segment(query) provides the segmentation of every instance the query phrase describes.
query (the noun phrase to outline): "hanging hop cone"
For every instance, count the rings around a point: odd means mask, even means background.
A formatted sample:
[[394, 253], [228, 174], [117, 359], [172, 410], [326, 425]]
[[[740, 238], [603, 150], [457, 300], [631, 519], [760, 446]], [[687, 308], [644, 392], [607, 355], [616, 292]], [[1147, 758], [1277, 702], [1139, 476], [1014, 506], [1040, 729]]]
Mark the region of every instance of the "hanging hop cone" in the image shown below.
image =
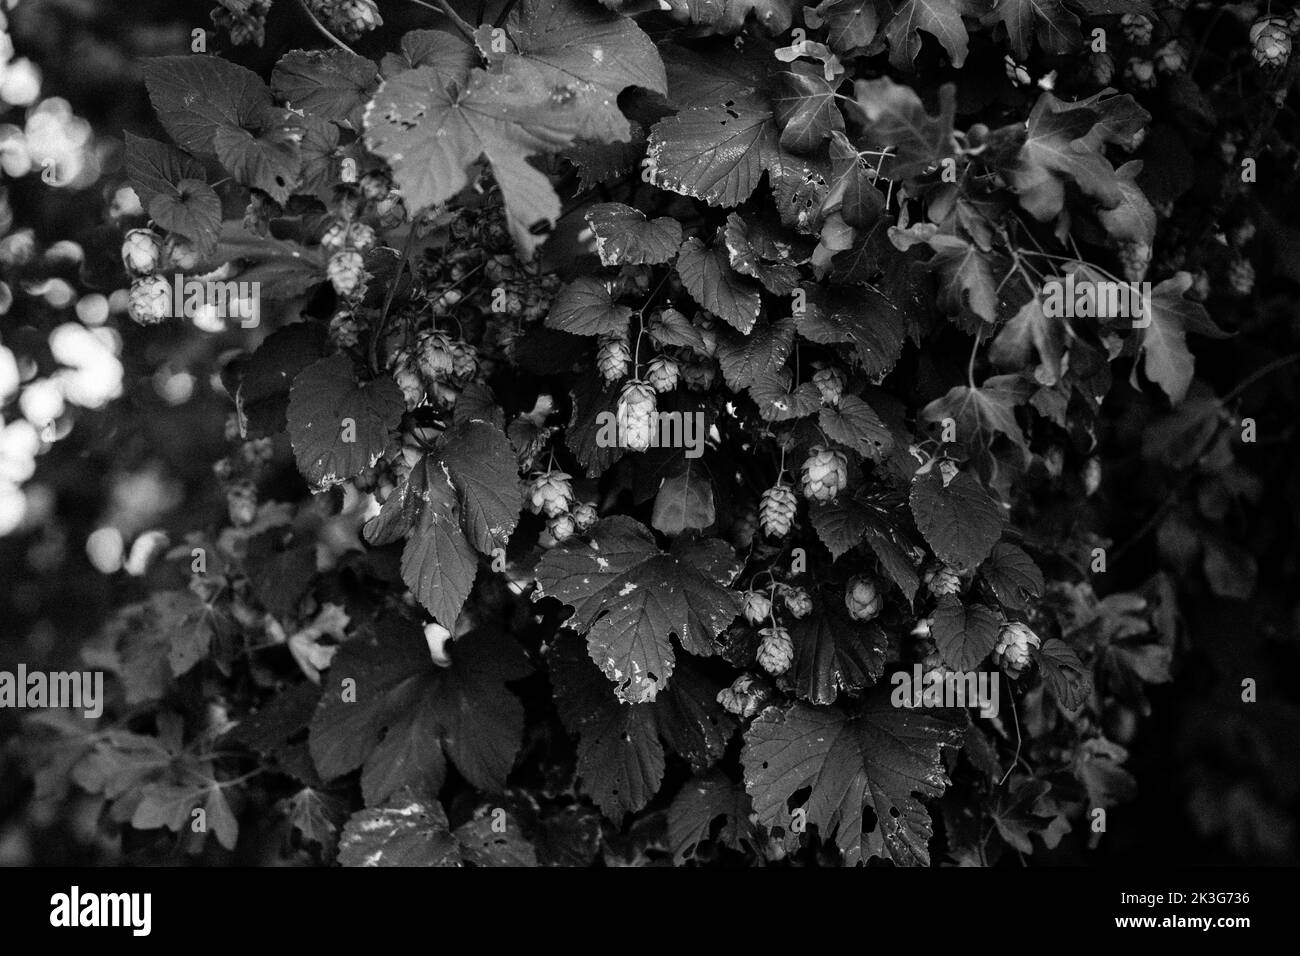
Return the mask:
[[845, 378], [842, 372], [835, 368], [824, 368], [815, 373], [812, 380], [815, 387], [819, 390], [822, 403], [828, 406], [836, 406], [840, 402], [845, 384]]
[[453, 372], [454, 362], [452, 341], [445, 333], [434, 331], [426, 331], [417, 338], [417, 357], [420, 370], [429, 382], [436, 382], [450, 376]]
[[847, 482], [847, 458], [842, 452], [816, 445], [811, 448], [808, 457], [803, 464], [801, 470], [802, 489], [805, 497], [813, 501], [828, 502], [834, 499], [845, 486]]
[[1253, 55], [1257, 63], [1265, 69], [1279, 69], [1287, 64], [1292, 46], [1292, 37], [1285, 18], [1275, 16], [1262, 18], [1254, 23], [1249, 34]]
[[646, 380], [657, 393], [666, 393], [671, 391], [676, 387], [679, 376], [679, 367], [676, 361], [666, 356], [658, 356], [650, 362], [646, 374]]
[[1188, 55], [1186, 46], [1180, 41], [1175, 39], [1164, 44], [1155, 53], [1155, 67], [1158, 72], [1168, 75], [1173, 75], [1186, 71]]
[[746, 591], [742, 599], [742, 613], [749, 623], [756, 625], [766, 621], [772, 613], [772, 604], [767, 594], [760, 591]]
[[318, 4], [329, 26], [337, 32], [346, 40], [354, 40], [382, 25], [383, 21], [376, 3], [372, 0], [326, 0]]
[[163, 255], [163, 246], [158, 236], [149, 229], [132, 229], [125, 235], [122, 250], [122, 259], [127, 272], [134, 277], [151, 276], [158, 271]]
[[1152, 21], [1143, 15], [1139, 14], [1124, 14], [1121, 19], [1121, 29], [1127, 42], [1136, 46], [1144, 46], [1149, 45], [1153, 37], [1154, 25]]
[[536, 477], [528, 488], [527, 505], [534, 514], [542, 514], [548, 518], [553, 518], [570, 511], [574, 500], [574, 496], [570, 475], [557, 471], [552, 471]]
[[933, 596], [937, 597], [956, 594], [960, 592], [962, 585], [960, 575], [953, 569], [945, 565], [941, 565], [933, 568], [925, 574], [925, 584]]
[[574, 506], [571, 513], [579, 531], [586, 531], [597, 523], [599, 516], [596, 507], [589, 503], [582, 503]]
[[794, 618], [800, 619], [805, 617], [813, 611], [813, 602], [811, 596], [801, 587], [785, 585], [780, 588], [780, 593], [787, 610]]
[[1156, 76], [1155, 67], [1152, 61], [1144, 58], [1133, 57], [1129, 59], [1125, 66], [1124, 77], [1129, 86], [1139, 90], [1148, 90], [1154, 88], [1156, 84]]
[[327, 265], [327, 275], [337, 294], [344, 297], [351, 296], [361, 285], [364, 278], [364, 266], [361, 254], [353, 250], [344, 250], [333, 254]]
[[1030, 645], [1038, 649], [1041, 645], [1040, 640], [1028, 626], [1020, 622], [1011, 622], [1003, 627], [999, 633], [998, 642], [994, 650], [994, 660], [1010, 678], [1017, 679], [1030, 661]]
[[617, 422], [624, 446], [633, 451], [645, 451], [650, 447], [653, 435], [656, 406], [656, 392], [648, 383], [634, 380], [628, 383], [622, 390], [617, 407]]
[[789, 667], [793, 658], [793, 644], [789, 634], [785, 628], [777, 626], [760, 629], [759, 635], [761, 639], [756, 659], [762, 668], [774, 676], [784, 673]]
[[246, 527], [252, 524], [256, 515], [258, 499], [256, 488], [252, 481], [245, 480], [232, 484], [226, 491], [229, 518], [234, 527]]
[[883, 599], [873, 582], [865, 576], [858, 575], [848, 581], [845, 592], [845, 604], [851, 617], [859, 621], [870, 621], [879, 614], [883, 606]]
[[760, 502], [759, 517], [760, 525], [765, 535], [772, 537], [783, 537], [790, 531], [797, 506], [797, 500], [793, 487], [784, 483], [779, 483], [763, 493]]
[[574, 536], [577, 530], [576, 522], [571, 514], [566, 513], [555, 516], [548, 521], [548, 531], [557, 542], [563, 542]]
[[140, 325], [155, 325], [169, 317], [171, 310], [171, 285], [164, 279], [157, 276], [136, 278], [131, 285], [128, 302], [128, 312], [132, 319]]
[[402, 392], [407, 410], [412, 410], [424, 403], [426, 399], [426, 391], [423, 379], [419, 373], [416, 360], [410, 352], [404, 349], [397, 353], [394, 363], [394, 379]]
[[626, 376], [632, 358], [630, 350], [624, 338], [618, 335], [601, 336], [596, 358], [597, 368], [606, 384], [613, 384]]
[[754, 716], [762, 705], [762, 694], [753, 677], [746, 675], [741, 675], [729, 686], [719, 691], [716, 700], [727, 712], [744, 719]]

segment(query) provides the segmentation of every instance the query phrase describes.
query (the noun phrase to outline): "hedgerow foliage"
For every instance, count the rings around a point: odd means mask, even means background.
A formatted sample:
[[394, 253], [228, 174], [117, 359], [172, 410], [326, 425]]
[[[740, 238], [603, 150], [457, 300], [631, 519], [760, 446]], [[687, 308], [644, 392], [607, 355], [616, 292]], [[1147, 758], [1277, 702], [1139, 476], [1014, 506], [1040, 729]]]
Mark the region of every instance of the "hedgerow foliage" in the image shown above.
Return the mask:
[[[1174, 470], [1212, 450], [1230, 463], [1238, 434], [1228, 406], [1197, 378], [1191, 343], [1233, 334], [1231, 297], [1249, 294], [1251, 229], [1232, 229], [1246, 161], [1285, 163], [1286, 143], [1264, 157], [1291, 68], [1235, 23], [1236, 56], [1204, 85], [1194, 71], [1212, 11], [1131, 0], [827, 0], [812, 8], [778, 0], [640, 3], [546, 0], [425, 10], [430, 27], [394, 35], [368, 0], [313, 1], [294, 48], [264, 77], [210, 52], [154, 59], [143, 68], [150, 99], [171, 143], [128, 134], [125, 167], [144, 209], [126, 240], [133, 318], [165, 323], [175, 275], [259, 283], [260, 321], [220, 372], [231, 402], [230, 456], [216, 464], [229, 515], [160, 553], [147, 599], [121, 609], [87, 659], [115, 673], [113, 705], [98, 726], [52, 726], [41, 789], [100, 795], [112, 825], [175, 835], [191, 852], [237, 849], [252, 820], [278, 819], [294, 852], [323, 862], [473, 865], [771, 861], [977, 865], [1105, 840], [1106, 813], [1134, 795], [1124, 750], [1149, 685], [1170, 680], [1178, 617], [1168, 577], [1119, 593], [1104, 585], [1110, 543], [1092, 524], [1103, 408], [1121, 390], [1154, 423], [1149, 459]], [[1000, 710], [897, 706], [891, 675], [985, 670], [1000, 684]], [[1146, 316], [1046, 315], [1045, 284], [1151, 282]], [[219, 36], [257, 43], [271, 3], [223, 0]], [[659, 445], [654, 412], [702, 423], [699, 448]], [[1212, 587], [1241, 590], [1241, 562], [1205, 559]], [[1227, 301], [1218, 323], [1203, 303]]]

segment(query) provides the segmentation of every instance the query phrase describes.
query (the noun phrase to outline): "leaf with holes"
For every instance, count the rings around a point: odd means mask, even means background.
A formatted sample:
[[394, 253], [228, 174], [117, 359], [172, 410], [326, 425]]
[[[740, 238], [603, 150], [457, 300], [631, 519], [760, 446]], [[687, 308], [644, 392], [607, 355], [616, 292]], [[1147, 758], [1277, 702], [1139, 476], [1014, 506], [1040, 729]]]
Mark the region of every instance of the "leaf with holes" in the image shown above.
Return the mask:
[[662, 217], [649, 221], [642, 212], [620, 203], [600, 203], [590, 207], [586, 213], [585, 218], [595, 237], [597, 253], [604, 266], [657, 264], [667, 262], [675, 256], [681, 244], [682, 232], [680, 223], [672, 217]]
[[454, 867], [463, 864], [459, 844], [451, 832], [445, 811], [437, 800], [407, 791], [396, 794], [383, 805], [354, 813], [344, 826], [339, 842], [338, 863], [345, 867]]
[[310, 51], [294, 50], [282, 57], [273, 70], [271, 84], [273, 92], [292, 109], [311, 113], [357, 130], [361, 129], [364, 107], [379, 83], [378, 70], [373, 62], [346, 50], [331, 49]]
[[[736, 850], [754, 849], [758, 844], [756, 828], [750, 819], [752, 803], [744, 788], [718, 771], [704, 776], [693, 778], [682, 787], [668, 809], [667, 842], [676, 864], [680, 865], [694, 856], [699, 845], [705, 841], [715, 839], [720, 845]], [[715, 826], [720, 819], [722, 826]]]
[[539, 562], [536, 573], [540, 594], [557, 599], [575, 609], [565, 625], [587, 635], [589, 654], [616, 686], [617, 695], [633, 704], [652, 700], [667, 685], [676, 663], [671, 640], [675, 635], [685, 650], [705, 657], [714, 653], [713, 639], [733, 621], [739, 609], [738, 597], [727, 587], [741, 567], [730, 547], [715, 539], [678, 538], [670, 552], [660, 552], [650, 531], [629, 517], [617, 516], [601, 521], [584, 540], [571, 540], [549, 551]]
[[871, 289], [845, 290], [833, 288], [824, 292], [819, 289], [807, 289], [807, 309], [795, 315], [797, 332], [807, 340], [823, 345], [854, 344], [856, 356], [866, 374], [873, 378], [881, 377], [893, 367], [901, 354], [904, 340], [905, 328], [901, 313], [877, 291]]
[[406, 408], [401, 391], [392, 379], [386, 377], [366, 382], [357, 382], [350, 358], [342, 354], [319, 360], [299, 373], [291, 386], [287, 417], [288, 428], [299, 469], [316, 492], [341, 484], [377, 462], [389, 446], [389, 434], [397, 425]]
[[[844, 864], [852, 866], [878, 857], [905, 866], [928, 866], [932, 823], [922, 800], [941, 796], [949, 783], [941, 758], [943, 747], [956, 747], [961, 737], [958, 726], [921, 712], [892, 707], [886, 694], [879, 694], [852, 716], [836, 707], [815, 707], [799, 702], [787, 710], [769, 706], [747, 729], [742, 756], [746, 786], [762, 826], [790, 828], [787, 800], [804, 787], [812, 788], [805, 806], [807, 822], [816, 825], [824, 838], [833, 839], [844, 855]], [[875, 821], [864, 823], [864, 809], [871, 809]]]

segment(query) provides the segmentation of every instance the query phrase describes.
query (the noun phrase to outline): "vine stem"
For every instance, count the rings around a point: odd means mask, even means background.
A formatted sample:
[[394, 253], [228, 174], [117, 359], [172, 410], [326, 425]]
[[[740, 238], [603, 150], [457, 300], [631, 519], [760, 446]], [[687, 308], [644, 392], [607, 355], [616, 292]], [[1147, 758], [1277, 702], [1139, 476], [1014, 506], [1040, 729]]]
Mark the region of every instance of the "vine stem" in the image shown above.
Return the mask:
[[1010, 696], [1013, 713], [1013, 719], [1016, 730], [1017, 738], [1016, 750], [1012, 761], [1003, 777], [999, 782], [999, 787], [1005, 784], [1007, 780], [1019, 761], [1022, 744], [1022, 738], [1017, 708], [1013, 692]]
[[305, 0], [298, 0], [298, 5], [310, 20], [318, 31], [334, 45], [347, 52], [356, 55], [352, 48], [332, 33], [316, 16], [310, 8]]
[[442, 11], [452, 22], [456, 27], [471, 43], [475, 42], [474, 32], [475, 28], [470, 24], [453, 9], [447, 0], [434, 0]]
[[506, 4], [496, 18], [493, 24], [493, 28], [499, 28], [503, 26], [508, 16], [515, 6], [518, 0], [507, 0]]

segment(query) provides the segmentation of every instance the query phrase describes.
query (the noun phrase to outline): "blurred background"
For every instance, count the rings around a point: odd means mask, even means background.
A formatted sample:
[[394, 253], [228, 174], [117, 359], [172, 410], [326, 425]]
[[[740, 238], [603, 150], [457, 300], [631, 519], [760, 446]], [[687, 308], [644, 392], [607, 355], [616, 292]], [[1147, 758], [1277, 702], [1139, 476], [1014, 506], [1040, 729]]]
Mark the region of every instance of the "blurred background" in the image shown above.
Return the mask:
[[[123, 130], [165, 139], [151, 117], [138, 63], [142, 57], [190, 52], [192, 30], [211, 26], [211, 0], [4, 0], [0, 37], [0, 602], [0, 670], [77, 668], [79, 650], [100, 629], [111, 610], [148, 594], [138, 571], [148, 532], [162, 531], [176, 541], [193, 528], [220, 527], [226, 507], [211, 465], [228, 451], [224, 430], [232, 405], [219, 381], [220, 358], [258, 333], [202, 329], [176, 322], [145, 331], [126, 320], [119, 220], [140, 210], [121, 170]], [[1110, 570], [1113, 590], [1137, 590], [1164, 570], [1180, 610], [1171, 680], [1155, 684], [1114, 714], [1113, 739], [1127, 739], [1137, 797], [1116, 812], [1093, 863], [1300, 863], [1300, 698], [1293, 675], [1300, 674], [1300, 461], [1296, 445], [1300, 406], [1300, 365], [1292, 365], [1242, 391], [1237, 412], [1257, 419], [1261, 440], [1223, 466], [1181, 460], [1150, 446], [1151, 407], [1121, 383], [1102, 442], [1103, 486], [1091, 505], [1097, 526], [1115, 542], [1134, 538]], [[1296, 283], [1300, 200], [1294, 174], [1256, 201], [1273, 210], [1254, 249], [1258, 287], [1223, 323], [1239, 331], [1239, 340], [1198, 354], [1198, 371], [1220, 396], [1262, 366], [1300, 346]], [[120, 839], [99, 825], [100, 801], [68, 793], [49, 800], [25, 756], [19, 712], [0, 709], [0, 865], [111, 863], [126, 859]], [[265, 47], [237, 50], [234, 59], [261, 70], [303, 38], [305, 24], [287, 2], [271, 15]], [[1241, 674], [1259, 679], [1259, 702], [1248, 709], [1238, 706]], [[1293, 142], [1300, 137], [1289, 113], [1281, 122]], [[1166, 431], [1177, 417], [1156, 413]]]

